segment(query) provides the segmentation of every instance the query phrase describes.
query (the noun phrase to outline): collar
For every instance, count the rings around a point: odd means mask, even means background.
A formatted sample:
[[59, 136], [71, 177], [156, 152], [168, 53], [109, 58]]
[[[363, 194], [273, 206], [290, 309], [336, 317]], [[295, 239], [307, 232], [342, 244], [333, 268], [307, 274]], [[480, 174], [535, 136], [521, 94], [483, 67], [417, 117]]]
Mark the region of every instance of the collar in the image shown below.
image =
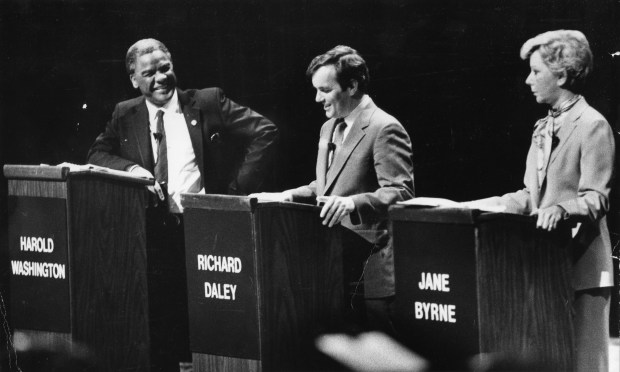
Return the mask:
[[553, 109], [553, 108], [549, 110], [549, 115], [555, 118], [560, 116], [570, 110], [582, 97], [581, 95], [575, 95], [575, 96], [563, 102], [559, 105], [558, 109]]
[[176, 88], [172, 97], [166, 104], [161, 107], [155, 105], [149, 101], [145, 99], [150, 121], [155, 120], [157, 113], [160, 109], [164, 111], [164, 113], [179, 113], [180, 111], [178, 94]]
[[347, 127], [350, 127], [356, 120], [364, 109], [366, 109], [368, 105], [372, 102], [370, 98], [367, 94], [366, 95], [365, 93], [360, 102], [354, 110], [348, 115], [344, 118], [344, 120], [347, 125]]

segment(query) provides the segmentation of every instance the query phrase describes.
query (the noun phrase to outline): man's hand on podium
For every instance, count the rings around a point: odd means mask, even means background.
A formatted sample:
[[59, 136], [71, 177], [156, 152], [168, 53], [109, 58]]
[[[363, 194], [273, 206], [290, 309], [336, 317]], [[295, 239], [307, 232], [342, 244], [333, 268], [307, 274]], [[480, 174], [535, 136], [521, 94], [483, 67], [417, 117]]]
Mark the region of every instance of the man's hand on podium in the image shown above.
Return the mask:
[[251, 198], [256, 198], [260, 200], [270, 201], [283, 202], [292, 202], [293, 198], [291, 193], [288, 190], [283, 192], [269, 192], [255, 193], [248, 195]]
[[[137, 165], [129, 169], [129, 172], [138, 176], [148, 178], [155, 179], [151, 172]], [[160, 200], [165, 201], [165, 196], [161, 186], [156, 180], [153, 186], [147, 186], [147, 189], [152, 193], [156, 194]]]
[[331, 227], [341, 222], [345, 217], [355, 210], [355, 206], [352, 197], [333, 196], [321, 197], [317, 198], [319, 205], [323, 205], [322, 209], [320, 213], [320, 217], [323, 218], [323, 225], [327, 225]]

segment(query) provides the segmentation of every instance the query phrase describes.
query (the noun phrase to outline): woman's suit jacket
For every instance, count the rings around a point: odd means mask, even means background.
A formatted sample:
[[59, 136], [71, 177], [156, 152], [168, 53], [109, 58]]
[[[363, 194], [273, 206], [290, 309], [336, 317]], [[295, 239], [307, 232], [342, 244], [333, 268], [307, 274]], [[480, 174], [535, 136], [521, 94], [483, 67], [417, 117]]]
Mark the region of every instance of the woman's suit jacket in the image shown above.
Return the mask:
[[582, 97], [568, 112], [564, 122], [557, 134], [558, 144], [550, 154], [545, 176], [540, 186], [537, 174], [537, 146], [534, 138], [528, 153], [524, 180], [525, 188], [514, 193], [510, 193], [501, 197], [501, 204], [506, 205], [507, 211], [517, 213], [529, 213], [536, 210], [558, 205], [565, 209], [571, 220], [581, 223], [578, 231], [572, 242], [572, 248], [574, 256], [573, 277], [574, 290], [580, 290], [598, 287], [613, 286], [613, 275], [610, 238], [605, 215], [609, 209], [609, 197], [614, 166], [615, 149], [613, 132], [605, 118], [588, 104]]
[[352, 230], [374, 246], [371, 252], [366, 252], [368, 259], [364, 273], [364, 289], [365, 297], [372, 298], [394, 295], [393, 253], [387, 225], [387, 213], [388, 207], [398, 201], [413, 198], [413, 172], [411, 143], [407, 132], [397, 120], [379, 108], [369, 99], [352, 126], [342, 146], [342, 150], [337, 152], [328, 171], [328, 152], [336, 120], [330, 118], [321, 128], [316, 168], [316, 179], [308, 185], [292, 190], [294, 200], [314, 201], [315, 197], [324, 195], [351, 196], [355, 205], [355, 210], [342, 221], [342, 225]]

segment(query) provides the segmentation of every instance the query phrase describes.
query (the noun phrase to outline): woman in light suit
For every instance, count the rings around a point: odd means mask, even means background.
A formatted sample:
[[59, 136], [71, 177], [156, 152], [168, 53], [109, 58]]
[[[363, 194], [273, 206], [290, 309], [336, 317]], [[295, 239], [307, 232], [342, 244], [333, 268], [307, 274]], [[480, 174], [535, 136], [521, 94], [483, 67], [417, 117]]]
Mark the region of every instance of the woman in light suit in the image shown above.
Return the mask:
[[580, 31], [559, 30], [543, 33], [529, 40], [521, 47], [520, 57], [529, 60], [531, 71], [525, 82], [531, 89], [538, 103], [550, 106], [549, 115], [537, 121], [527, 159], [524, 179], [525, 189], [501, 196], [465, 203], [471, 207], [494, 205], [505, 206], [507, 212], [537, 215], [537, 227], [551, 231], [564, 219], [576, 223], [579, 229], [572, 241], [573, 265], [575, 344], [575, 370], [580, 371], [608, 371], [609, 314], [610, 296], [613, 279], [610, 238], [605, 215], [609, 209], [609, 196], [615, 156], [613, 133], [606, 119], [586, 102], [585, 98], [579, 94], [587, 76], [592, 70], [592, 54], [587, 39]]

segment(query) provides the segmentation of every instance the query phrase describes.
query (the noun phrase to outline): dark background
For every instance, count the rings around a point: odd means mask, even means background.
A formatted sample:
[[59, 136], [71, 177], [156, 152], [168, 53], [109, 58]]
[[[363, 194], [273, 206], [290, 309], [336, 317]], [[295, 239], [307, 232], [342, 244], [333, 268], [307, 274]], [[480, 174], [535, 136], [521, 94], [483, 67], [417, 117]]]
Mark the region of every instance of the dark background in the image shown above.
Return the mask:
[[[117, 102], [136, 96], [123, 66], [126, 49], [139, 38], [153, 37], [162, 41], [171, 49], [180, 88], [222, 87], [229, 97], [267, 116], [279, 126], [282, 135], [272, 189], [280, 190], [312, 181], [320, 125], [326, 120], [321, 106], [314, 102], [315, 93], [304, 74], [310, 59], [341, 43], [355, 48], [366, 58], [371, 74], [370, 93], [375, 102], [402, 122], [413, 141], [416, 195], [465, 200], [506, 193], [521, 187], [526, 155], [534, 122], [545, 114], [545, 108], [537, 104], [524, 82], [529, 70], [528, 63], [519, 59], [519, 48], [529, 38], [545, 31], [563, 28], [582, 30], [589, 39], [595, 58], [595, 69], [585, 95], [588, 101], [606, 117], [615, 129], [618, 125], [620, 58], [609, 55], [620, 49], [620, 1], [605, 0], [453, 1], [429, 0], [327, 0], [307, 1], [268, 0], [86, 1], [0, 0], [0, 164], [84, 163], [89, 146], [103, 128]], [[0, 289], [6, 298], [6, 180], [0, 177]], [[611, 230], [618, 232], [617, 223], [612, 221]]]

